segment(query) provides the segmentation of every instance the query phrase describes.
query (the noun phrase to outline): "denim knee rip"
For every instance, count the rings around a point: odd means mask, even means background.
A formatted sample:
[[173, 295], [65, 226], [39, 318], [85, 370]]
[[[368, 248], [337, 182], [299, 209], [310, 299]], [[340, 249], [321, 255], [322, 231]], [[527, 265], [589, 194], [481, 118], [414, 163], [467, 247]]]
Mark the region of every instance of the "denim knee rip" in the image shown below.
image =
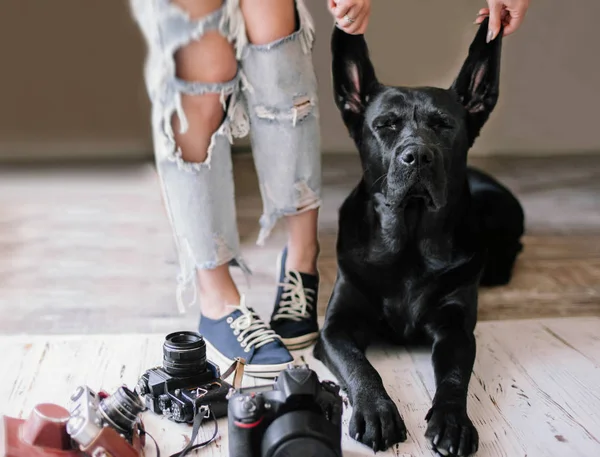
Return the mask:
[[[280, 217], [320, 207], [320, 153], [316, 83], [311, 57], [314, 29], [310, 15], [302, 0], [296, 0], [298, 29], [291, 35], [266, 45], [253, 45], [248, 42], [239, 0], [225, 0], [221, 8], [199, 19], [192, 19], [186, 11], [166, 0], [130, 0], [133, 14], [146, 39], [148, 52], [144, 76], [149, 97], [152, 103], [152, 119], [156, 161], [166, 209], [174, 234], [180, 265], [177, 290], [177, 303], [182, 313], [186, 308], [184, 296], [192, 289], [191, 305], [196, 302], [197, 284], [197, 270], [214, 268], [227, 263], [241, 268], [247, 275], [252, 274], [241, 257], [236, 223], [232, 163], [230, 151], [233, 138], [245, 136], [251, 130], [256, 167], [260, 178], [264, 209], [260, 221], [261, 229], [257, 243], [262, 245]], [[184, 81], [176, 77], [175, 55], [178, 50], [193, 41], [200, 39], [209, 31], [217, 31], [235, 46], [238, 70], [232, 81], [212, 84]], [[181, 134], [188, 130], [187, 118], [182, 106], [182, 97], [199, 95], [208, 93], [219, 93], [225, 114], [223, 122], [211, 138], [205, 162], [186, 162], [175, 140], [172, 123], [175, 114], [179, 117]], [[277, 146], [284, 152], [277, 155]]]
[[[245, 35], [245, 29], [237, 0], [229, 0], [218, 10], [200, 19], [191, 19], [188, 13], [168, 0], [155, 0], [153, 4], [161, 10], [157, 19], [158, 37], [160, 44], [157, 48], [157, 58], [161, 62], [147, 63], [147, 78], [153, 103], [162, 107], [161, 128], [167, 143], [164, 150], [168, 152], [167, 159], [174, 160], [182, 170], [195, 171], [205, 167], [209, 168], [217, 136], [225, 136], [231, 144], [234, 137], [242, 137], [247, 135], [249, 127], [248, 120], [239, 92], [248, 86], [243, 84], [245, 79], [240, 69], [231, 81], [220, 83], [206, 83], [185, 81], [176, 77], [175, 55], [178, 50], [193, 41], [201, 39], [208, 31], [217, 31], [231, 42], [236, 41]], [[180, 120], [180, 133], [185, 133], [188, 128], [187, 118], [182, 106], [182, 95], [194, 96], [209, 93], [218, 93], [226, 115], [219, 129], [212, 136], [205, 161], [200, 163], [192, 163], [184, 161], [181, 150], [175, 142], [171, 123], [175, 112]]]

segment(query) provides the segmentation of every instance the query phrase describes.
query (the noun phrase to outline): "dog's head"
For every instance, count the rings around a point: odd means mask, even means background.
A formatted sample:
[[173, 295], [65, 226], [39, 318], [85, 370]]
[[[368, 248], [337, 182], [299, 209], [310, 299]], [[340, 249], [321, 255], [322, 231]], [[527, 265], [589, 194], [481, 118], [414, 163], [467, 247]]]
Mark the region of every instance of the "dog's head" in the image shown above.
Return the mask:
[[467, 154], [495, 106], [498, 98], [502, 34], [488, 45], [486, 39], [487, 19], [480, 27], [458, 76], [449, 89], [427, 87], [411, 88], [385, 86], [378, 81], [370, 59], [367, 45], [362, 35], [350, 35], [335, 27], [332, 35], [333, 77], [335, 100], [345, 123], [360, 152], [366, 184], [370, 192], [384, 195], [387, 204], [391, 206], [403, 206], [413, 199], [422, 200], [430, 211], [438, 211], [446, 205], [450, 197], [461, 191], [465, 181]]

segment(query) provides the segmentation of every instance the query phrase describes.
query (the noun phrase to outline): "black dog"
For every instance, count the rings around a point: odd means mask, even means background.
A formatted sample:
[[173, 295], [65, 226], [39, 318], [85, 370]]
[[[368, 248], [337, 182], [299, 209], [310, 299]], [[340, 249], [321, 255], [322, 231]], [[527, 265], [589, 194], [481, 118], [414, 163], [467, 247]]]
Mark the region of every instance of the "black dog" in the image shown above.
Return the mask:
[[478, 449], [478, 434], [467, 414], [467, 391], [476, 353], [474, 330], [477, 319], [478, 284], [497, 285], [509, 282], [515, 260], [522, 247], [520, 240], [524, 230], [524, 215], [520, 203], [509, 191], [487, 175], [467, 167], [467, 153], [496, 104], [498, 97], [502, 37], [486, 44], [487, 19], [481, 26], [470, 48], [468, 57], [451, 89], [390, 87], [378, 83], [363, 36], [349, 35], [336, 28], [332, 35], [333, 79], [337, 106], [359, 151], [363, 169], [362, 179], [340, 208], [337, 248], [338, 274], [314, 355], [329, 368], [348, 393], [353, 409], [349, 430], [352, 437], [376, 450], [383, 450], [406, 439], [406, 428], [395, 404], [386, 392], [381, 378], [365, 356], [365, 350], [374, 335], [395, 343], [432, 343], [432, 360], [436, 382], [436, 393], [426, 419], [428, 423], [426, 434], [437, 451], [444, 455], [470, 455]]

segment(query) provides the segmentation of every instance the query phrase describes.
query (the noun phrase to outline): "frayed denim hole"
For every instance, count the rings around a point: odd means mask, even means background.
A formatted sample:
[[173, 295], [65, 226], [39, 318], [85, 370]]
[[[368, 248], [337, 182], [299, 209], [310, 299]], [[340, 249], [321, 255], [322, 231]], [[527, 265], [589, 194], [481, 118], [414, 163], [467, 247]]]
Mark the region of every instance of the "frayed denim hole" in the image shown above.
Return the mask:
[[293, 98], [292, 105], [289, 110], [283, 111], [273, 107], [262, 105], [258, 105], [254, 106], [254, 113], [258, 119], [269, 122], [290, 122], [294, 127], [314, 113], [314, 111], [316, 104], [314, 100], [307, 95], [298, 95]]
[[313, 190], [305, 179], [299, 179], [294, 184], [295, 192], [294, 201], [287, 204], [275, 201], [273, 194], [268, 185], [262, 185], [264, 197], [266, 199], [265, 206], [265, 211], [259, 221], [261, 227], [256, 244], [259, 246], [263, 246], [279, 220], [283, 217], [299, 214], [319, 208], [323, 203], [317, 191]]

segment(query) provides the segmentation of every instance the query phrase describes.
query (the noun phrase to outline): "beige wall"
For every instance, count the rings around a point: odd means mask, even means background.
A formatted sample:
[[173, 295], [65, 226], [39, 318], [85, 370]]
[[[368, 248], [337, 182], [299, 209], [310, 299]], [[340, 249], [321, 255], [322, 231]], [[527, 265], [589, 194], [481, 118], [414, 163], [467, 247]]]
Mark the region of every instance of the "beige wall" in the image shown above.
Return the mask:
[[147, 123], [147, 103], [140, 81], [143, 58], [143, 46], [136, 29], [131, 22], [125, 0], [98, 0], [94, 1], [66, 0], [41, 1], [37, 0], [2, 0], [0, 6], [0, 157], [37, 155], [44, 156], [131, 156], [147, 153], [149, 147]]
[[[0, 157], [33, 155], [54, 156], [123, 156], [147, 155], [149, 150], [148, 105], [142, 83], [143, 43], [129, 16], [125, 0], [86, 2], [75, 0], [40, 2], [36, 0], [4, 0], [0, 7], [0, 54], [2, 61], [0, 84]], [[600, 81], [600, 34], [596, 33], [595, 19], [600, 15], [600, 3], [595, 0], [576, 0], [577, 7], [566, 8], [564, 0], [534, 0], [524, 27], [505, 43], [500, 105], [476, 146], [476, 153], [541, 154], [600, 151], [600, 92], [597, 88]], [[472, 21], [483, 0], [374, 0], [371, 25], [367, 38], [379, 77], [383, 82], [402, 85], [449, 85], [460, 66], [475, 31]], [[325, 9], [325, 0], [306, 0], [318, 24], [315, 63], [319, 78], [324, 151], [352, 151], [352, 146], [331, 100], [329, 37], [332, 21]]]

